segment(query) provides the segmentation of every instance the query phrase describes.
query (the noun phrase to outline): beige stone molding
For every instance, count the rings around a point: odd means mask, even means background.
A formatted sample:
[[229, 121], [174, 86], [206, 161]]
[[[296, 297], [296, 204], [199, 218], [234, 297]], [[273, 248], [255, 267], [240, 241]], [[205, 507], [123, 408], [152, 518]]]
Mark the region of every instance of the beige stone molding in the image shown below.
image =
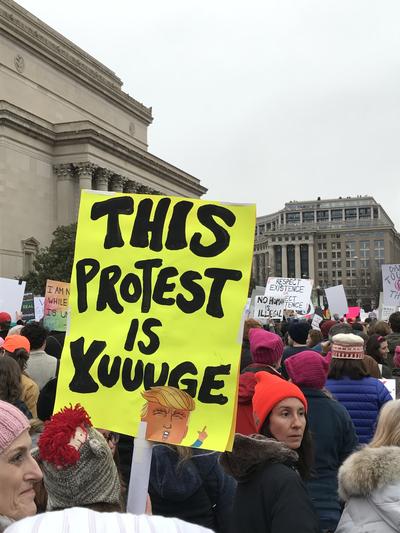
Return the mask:
[[133, 180], [127, 180], [124, 186], [124, 192], [128, 193], [149, 194], [156, 195], [160, 195], [164, 193], [147, 186]]
[[84, 175], [88, 175], [92, 178], [93, 174], [97, 167], [98, 166], [91, 162], [80, 162], [78, 163], [72, 163], [75, 173], [79, 176]]
[[73, 166], [69, 163], [67, 164], [63, 164], [53, 165], [53, 169], [54, 173], [60, 181], [65, 180], [74, 180], [75, 178], [75, 171]]
[[26, 46], [28, 49], [32, 49], [47, 62], [52, 62], [56, 67], [61, 69], [73, 78], [78, 78], [97, 92], [101, 92], [105, 97], [111, 99], [134, 115], [140, 120], [147, 124], [152, 123], [152, 109], [145, 106], [121, 90], [122, 82], [113, 72], [70, 41], [31, 14], [12, 0], [0, 0], [0, 30], [7, 34], [13, 41]]
[[201, 185], [199, 180], [191, 175], [169, 164], [150, 153], [126, 141], [98, 126], [88, 121], [84, 121], [54, 125], [1, 99], [0, 102], [0, 126], [6, 126], [24, 133], [29, 136], [51, 144], [55, 149], [59, 146], [66, 146], [70, 145], [75, 147], [80, 144], [96, 146], [106, 153], [111, 154], [132, 165], [160, 178], [168, 186], [173, 184], [188, 191], [188, 195], [200, 196], [206, 193], [207, 189]]

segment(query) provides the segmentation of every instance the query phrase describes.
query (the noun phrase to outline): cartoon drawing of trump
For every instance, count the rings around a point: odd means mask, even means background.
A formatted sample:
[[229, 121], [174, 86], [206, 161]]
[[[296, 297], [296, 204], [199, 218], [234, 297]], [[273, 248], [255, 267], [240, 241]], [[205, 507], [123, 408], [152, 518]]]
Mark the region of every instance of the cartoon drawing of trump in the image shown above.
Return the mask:
[[[148, 402], [143, 407], [141, 414], [141, 420], [147, 422], [146, 439], [173, 444], [180, 444], [187, 434], [189, 422], [190, 414], [195, 408], [195, 402], [189, 394], [179, 389], [169, 386], [159, 386], [150, 389], [141, 393], [143, 398]], [[205, 426], [203, 430], [198, 432], [199, 436], [197, 440], [191, 445], [194, 447], [200, 447], [207, 435]]]

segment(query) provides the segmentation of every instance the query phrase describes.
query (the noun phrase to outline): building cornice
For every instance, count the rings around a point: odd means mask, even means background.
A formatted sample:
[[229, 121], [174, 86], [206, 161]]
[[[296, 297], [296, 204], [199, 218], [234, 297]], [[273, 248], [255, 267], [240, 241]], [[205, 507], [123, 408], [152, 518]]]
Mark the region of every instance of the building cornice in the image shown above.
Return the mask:
[[[198, 179], [151, 154], [131, 144], [111, 133], [88, 121], [75, 122], [53, 125], [49, 122], [42, 119], [5, 101], [0, 101], [0, 127], [7, 127], [21, 132], [31, 137], [52, 145], [55, 149], [59, 146], [64, 146], [82, 144], [89, 144], [96, 147], [154, 175], [158, 176], [168, 184], [174, 184], [189, 191], [196, 196], [200, 196], [206, 193], [207, 189], [201, 185]], [[61, 161], [62, 155], [56, 163], [70, 162], [72, 161]]]
[[122, 82], [113, 72], [77, 46], [27, 11], [12, 0], [0, 0], [0, 31], [6, 34], [10, 38], [53, 65], [71, 77], [90, 87], [91, 90], [101, 94], [130, 113], [143, 122], [148, 125], [152, 122], [152, 109], [145, 106], [121, 90]]

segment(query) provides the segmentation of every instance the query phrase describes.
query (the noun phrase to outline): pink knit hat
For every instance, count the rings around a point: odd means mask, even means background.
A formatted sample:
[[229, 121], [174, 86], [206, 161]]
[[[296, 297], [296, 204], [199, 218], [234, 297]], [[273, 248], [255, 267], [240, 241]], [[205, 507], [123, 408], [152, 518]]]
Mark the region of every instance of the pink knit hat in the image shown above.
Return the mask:
[[29, 421], [23, 413], [17, 408], [11, 404], [0, 400], [0, 454], [2, 454], [22, 432], [30, 427]]
[[269, 365], [273, 365], [282, 357], [284, 346], [283, 342], [279, 335], [269, 332], [268, 332], [261, 328], [253, 328], [249, 330], [248, 335], [253, 362]]
[[314, 389], [321, 389], [324, 387], [328, 374], [331, 357], [331, 352], [325, 357], [321, 356], [318, 352], [310, 350], [306, 350], [285, 359], [285, 365], [288, 374], [295, 385], [307, 387]]

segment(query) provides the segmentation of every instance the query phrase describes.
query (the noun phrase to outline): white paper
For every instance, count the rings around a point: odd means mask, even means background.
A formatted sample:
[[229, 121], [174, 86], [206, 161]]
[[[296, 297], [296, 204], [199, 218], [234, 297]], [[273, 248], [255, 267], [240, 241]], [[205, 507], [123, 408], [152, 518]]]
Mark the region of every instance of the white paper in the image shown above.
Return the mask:
[[384, 379], [384, 378], [379, 380], [382, 382], [389, 392], [394, 400], [396, 399], [396, 380], [394, 379]]
[[253, 290], [251, 296], [251, 300], [249, 308], [249, 316], [252, 317], [254, 316], [255, 302], [256, 296], [263, 295], [264, 295], [265, 291], [265, 287], [257, 286]]
[[277, 298], [264, 295], [256, 296], [255, 303], [254, 314], [254, 318], [264, 323], [270, 319], [283, 319], [283, 314], [285, 302], [285, 298]]
[[348, 307], [347, 300], [343, 285], [338, 285], [332, 287], [326, 288], [325, 291], [326, 297], [328, 301], [329, 310], [332, 317], [334, 314], [338, 314], [340, 318], [345, 315], [348, 311]]
[[8, 312], [11, 316], [11, 320], [15, 322], [16, 316], [16, 312], [20, 313], [22, 304], [26, 283], [27, 282], [23, 281], [21, 283], [17, 280], [5, 278], [0, 278], [0, 311]]
[[378, 320], [387, 321], [392, 313], [396, 312], [397, 308], [396, 306], [388, 306], [384, 304], [383, 304], [381, 309], [379, 311], [380, 315]]
[[324, 318], [319, 315], [315, 314], [312, 320], [311, 327], [312, 329], [316, 330], [320, 330], [320, 323], [324, 320], [322, 319]]
[[386, 265], [382, 265], [383, 294], [383, 304], [389, 306], [400, 306], [400, 264], [388, 264]]
[[284, 298], [285, 300], [284, 309], [306, 314], [308, 312], [311, 295], [313, 280], [308, 279], [294, 278], [270, 277], [269, 276], [265, 290], [265, 296], [276, 298]]
[[35, 317], [35, 321], [39, 321], [43, 318], [44, 314], [44, 297], [34, 297]]

